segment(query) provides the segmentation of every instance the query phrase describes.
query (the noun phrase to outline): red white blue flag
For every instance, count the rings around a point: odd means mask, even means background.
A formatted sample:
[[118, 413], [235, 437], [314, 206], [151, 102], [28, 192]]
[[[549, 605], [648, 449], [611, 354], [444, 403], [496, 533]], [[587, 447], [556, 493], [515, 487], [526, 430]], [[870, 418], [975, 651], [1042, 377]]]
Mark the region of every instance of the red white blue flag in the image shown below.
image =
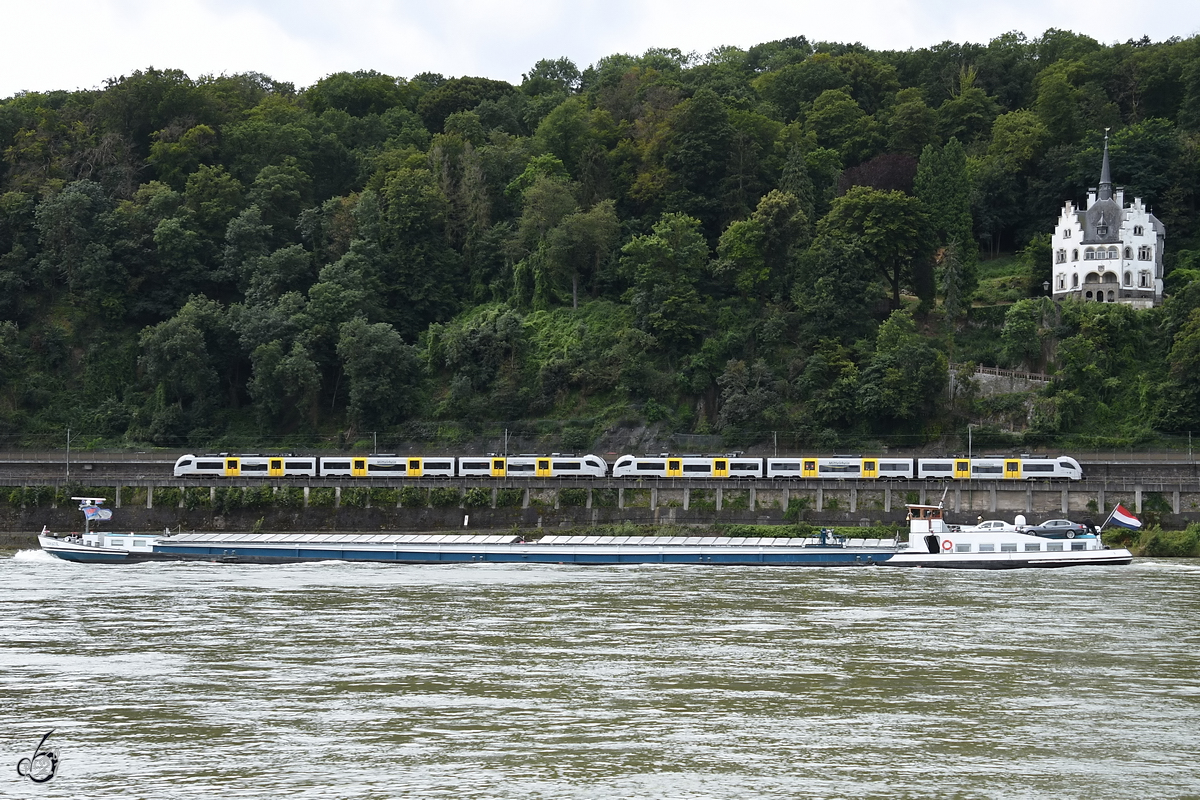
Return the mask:
[[1141, 528], [1142, 524], [1138, 518], [1131, 513], [1120, 504], [1118, 504], [1110, 516], [1109, 521], [1112, 524], [1119, 527], [1136, 530]]

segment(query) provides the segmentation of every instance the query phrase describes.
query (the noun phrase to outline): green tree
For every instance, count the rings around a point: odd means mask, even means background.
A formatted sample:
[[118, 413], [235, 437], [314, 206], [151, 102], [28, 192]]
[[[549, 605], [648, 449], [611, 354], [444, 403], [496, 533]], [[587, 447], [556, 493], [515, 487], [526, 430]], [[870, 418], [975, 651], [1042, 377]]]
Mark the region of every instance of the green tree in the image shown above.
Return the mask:
[[931, 234], [928, 215], [921, 201], [898, 191], [885, 192], [858, 185], [834, 202], [831, 212], [818, 224], [817, 235], [853, 239], [870, 263], [875, 266], [891, 288], [893, 309], [899, 309], [901, 289], [907, 285], [924, 301], [932, 299], [932, 278], [930, 266]]
[[337, 350], [348, 382], [348, 415], [350, 423], [360, 431], [375, 426], [386, 426], [403, 417], [410, 406], [409, 398], [419, 370], [415, 349], [405, 344], [399, 333], [386, 323], [368, 323], [360, 317], [342, 324]]
[[634, 309], [638, 327], [654, 336], [662, 347], [670, 351], [683, 349], [698, 339], [705, 329], [703, 305], [695, 285], [708, 266], [709, 250], [700, 229], [700, 220], [677, 213], [667, 213], [655, 224], [651, 234], [634, 237], [622, 250], [621, 269], [633, 285], [626, 296]]

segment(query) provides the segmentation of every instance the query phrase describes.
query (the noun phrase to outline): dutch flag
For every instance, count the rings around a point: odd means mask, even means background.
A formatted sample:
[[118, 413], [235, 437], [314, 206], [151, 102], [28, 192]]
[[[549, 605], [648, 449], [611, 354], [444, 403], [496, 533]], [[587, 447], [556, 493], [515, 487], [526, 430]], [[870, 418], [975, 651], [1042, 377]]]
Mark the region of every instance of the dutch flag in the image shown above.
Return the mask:
[[1119, 527], [1136, 530], [1141, 528], [1142, 524], [1138, 518], [1131, 513], [1120, 504], [1117, 504], [1108, 521], [1112, 524]]

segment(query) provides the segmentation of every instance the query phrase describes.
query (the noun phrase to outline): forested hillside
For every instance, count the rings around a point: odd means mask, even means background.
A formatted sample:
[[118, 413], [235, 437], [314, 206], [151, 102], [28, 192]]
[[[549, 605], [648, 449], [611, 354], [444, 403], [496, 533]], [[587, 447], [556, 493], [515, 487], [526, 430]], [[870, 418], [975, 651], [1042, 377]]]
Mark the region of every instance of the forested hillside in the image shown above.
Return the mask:
[[[479, 77], [339, 73], [301, 89], [258, 74], [197, 76], [150, 68], [89, 91], [20, 94], [0, 102], [0, 445], [52, 446], [71, 428], [77, 443], [175, 447], [262, 446], [463, 441], [502, 428], [556, 434], [566, 449], [589, 448], [610, 426], [652, 424], [667, 433], [720, 435], [730, 447], [773, 440], [826, 449], [861, 441], [916, 443], [975, 427], [1021, 445], [1052, 441], [1131, 441], [1200, 426], [1200, 77], [1200, 38], [1105, 45], [1071, 32], [1051, 30], [1035, 40], [1010, 32], [985, 45], [948, 43], [897, 53], [795, 38], [697, 56], [670, 50], [611, 56], [581, 71], [567, 59], [536, 61], [520, 85]], [[1065, 200], [1081, 203], [1097, 181], [1107, 127], [1113, 180], [1146, 201], [1167, 227], [1167, 304], [1158, 309], [1052, 303], [1041, 287], [1050, 274], [1049, 233]], [[951, 364], [965, 378], [976, 364], [1049, 372], [1055, 379], [1035, 397], [981, 397], [965, 379], [948, 392]]]

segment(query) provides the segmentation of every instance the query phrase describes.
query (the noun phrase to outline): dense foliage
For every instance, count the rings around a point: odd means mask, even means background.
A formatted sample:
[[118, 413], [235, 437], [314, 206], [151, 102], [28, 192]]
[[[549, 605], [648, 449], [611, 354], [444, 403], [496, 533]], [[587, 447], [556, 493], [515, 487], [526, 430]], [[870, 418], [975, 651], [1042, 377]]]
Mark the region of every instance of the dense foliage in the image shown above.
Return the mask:
[[[588, 447], [610, 422], [642, 422], [746, 445], [782, 432], [795, 441], [830, 447], [854, 437], [925, 439], [982, 422], [1038, 440], [1069, 435], [1141, 437], [1200, 424], [1200, 242], [1200, 38], [1107, 45], [1054, 29], [1035, 39], [1008, 33], [985, 45], [949, 43], [898, 53], [794, 38], [697, 57], [670, 50], [607, 57], [582, 72], [567, 59], [538, 61], [518, 86], [485, 78], [338, 73], [302, 90], [257, 74], [193, 77], [155, 68], [110, 80], [102, 90], [21, 94], [0, 102], [0, 438], [29, 444], [71, 428], [91, 442], [192, 446], [256, 440], [266, 445], [392, 436], [460, 437], [515, 421], [556, 420], [565, 447]], [[1169, 302], [1161, 309], [1064, 305], [1037, 298], [1050, 267], [1048, 233], [1064, 200], [1080, 202], [1097, 179], [1104, 129], [1109, 128], [1113, 179], [1151, 204], [1168, 229]], [[982, 398], [962, 379], [948, 392], [951, 363], [1046, 370], [1057, 377], [1037, 398]], [[992, 265], [1003, 263], [1008, 295], [997, 299]]]

